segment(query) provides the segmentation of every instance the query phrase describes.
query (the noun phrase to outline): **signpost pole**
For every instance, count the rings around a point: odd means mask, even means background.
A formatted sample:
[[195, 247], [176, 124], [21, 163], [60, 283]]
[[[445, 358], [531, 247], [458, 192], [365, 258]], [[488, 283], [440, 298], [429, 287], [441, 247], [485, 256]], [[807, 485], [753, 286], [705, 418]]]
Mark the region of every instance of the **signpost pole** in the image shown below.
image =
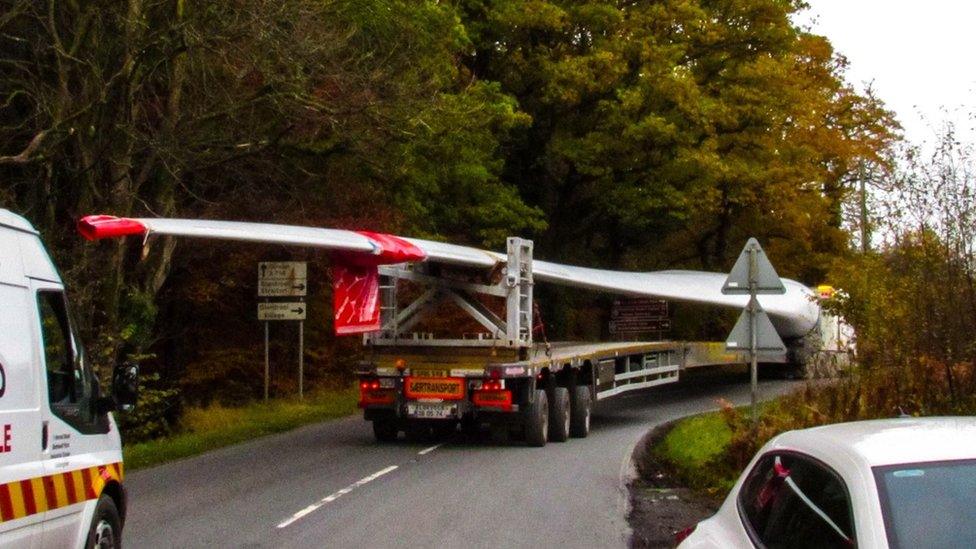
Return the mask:
[[786, 290], [780, 278], [764, 253], [757, 240], [750, 238], [737, 259], [721, 290], [724, 295], [748, 295], [750, 300], [732, 330], [726, 342], [726, 350], [744, 351], [748, 345], [750, 367], [751, 415], [753, 427], [758, 426], [758, 356], [760, 352], [769, 355], [783, 357], [787, 350], [770, 319], [759, 303], [757, 294], [784, 294]]
[[267, 403], [269, 396], [269, 322], [265, 321], [264, 324], [264, 400]]
[[757, 334], [758, 330], [757, 315], [757, 287], [758, 283], [757, 250], [754, 246], [749, 248], [749, 282], [750, 300], [748, 308], [750, 319], [750, 350], [751, 366], [750, 373], [751, 395], [751, 415], [753, 427], [758, 426], [757, 396], [758, 374], [757, 360], [758, 348]]
[[299, 395], [299, 399], [303, 401], [303, 381], [304, 359], [303, 353], [304, 339], [304, 322], [299, 320], [299, 348], [298, 350], [299, 354], [298, 358], [299, 370], [299, 378], [298, 383]]
[[[298, 261], [287, 261], [283, 262], [258, 262], [258, 298], [265, 298], [263, 302], [258, 303], [258, 319], [265, 322], [265, 361], [264, 400], [269, 401], [270, 368], [269, 347], [269, 321], [299, 321], [298, 368], [299, 399], [303, 399], [304, 369], [304, 320], [306, 316], [306, 308], [304, 298], [307, 294], [307, 263]], [[287, 298], [296, 296], [300, 301], [269, 300], [268, 298]]]

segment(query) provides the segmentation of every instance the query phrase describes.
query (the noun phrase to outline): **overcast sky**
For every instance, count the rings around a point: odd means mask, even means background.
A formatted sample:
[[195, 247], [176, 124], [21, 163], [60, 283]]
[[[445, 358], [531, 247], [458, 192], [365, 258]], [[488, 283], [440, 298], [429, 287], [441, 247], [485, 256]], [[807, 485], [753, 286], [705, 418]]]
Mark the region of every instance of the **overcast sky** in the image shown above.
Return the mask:
[[861, 85], [872, 81], [876, 93], [897, 115], [909, 139], [915, 142], [932, 141], [935, 133], [932, 127], [938, 127], [946, 116], [939, 111], [944, 106], [968, 141], [976, 136], [969, 114], [976, 112], [976, 0], [807, 0], [811, 7], [797, 22], [803, 25], [811, 25], [813, 31], [829, 38], [836, 49], [851, 61], [846, 80], [862, 89]]

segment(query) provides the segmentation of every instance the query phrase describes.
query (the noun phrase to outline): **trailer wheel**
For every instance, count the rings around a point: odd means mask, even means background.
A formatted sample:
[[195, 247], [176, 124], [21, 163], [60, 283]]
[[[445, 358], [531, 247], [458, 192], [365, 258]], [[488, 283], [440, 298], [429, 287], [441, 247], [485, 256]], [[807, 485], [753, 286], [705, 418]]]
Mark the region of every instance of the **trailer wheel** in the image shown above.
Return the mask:
[[387, 419], [377, 419], [372, 421], [372, 425], [375, 438], [379, 442], [392, 442], [397, 439], [398, 431], [397, 425], [394, 421]]
[[99, 548], [106, 548], [117, 549], [121, 548], [121, 536], [122, 532], [120, 516], [113, 500], [108, 496], [104, 494], [99, 498], [86, 542], [86, 549]]
[[576, 387], [572, 396], [570, 407], [571, 411], [570, 428], [570, 435], [577, 438], [584, 438], [589, 435], [592, 406], [591, 394], [588, 386], [580, 386]]
[[525, 438], [526, 442], [529, 446], [540, 447], [545, 446], [548, 440], [548, 400], [544, 390], [536, 390], [535, 402], [525, 407]]
[[564, 387], [554, 387], [552, 394], [552, 398], [549, 403], [549, 440], [556, 442], [563, 442], [567, 441], [569, 437], [571, 420], [570, 413], [570, 398], [568, 389]]

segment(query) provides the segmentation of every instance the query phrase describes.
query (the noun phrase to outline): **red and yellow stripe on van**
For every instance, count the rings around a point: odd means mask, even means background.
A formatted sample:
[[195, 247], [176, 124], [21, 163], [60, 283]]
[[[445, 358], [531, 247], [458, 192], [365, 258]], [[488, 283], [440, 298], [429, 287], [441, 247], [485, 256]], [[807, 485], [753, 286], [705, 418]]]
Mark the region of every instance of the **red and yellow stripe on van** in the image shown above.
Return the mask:
[[123, 464], [120, 462], [111, 464], [81, 469], [63, 473], [0, 484], [0, 523], [98, 498], [106, 484], [111, 481], [121, 482], [123, 477]]

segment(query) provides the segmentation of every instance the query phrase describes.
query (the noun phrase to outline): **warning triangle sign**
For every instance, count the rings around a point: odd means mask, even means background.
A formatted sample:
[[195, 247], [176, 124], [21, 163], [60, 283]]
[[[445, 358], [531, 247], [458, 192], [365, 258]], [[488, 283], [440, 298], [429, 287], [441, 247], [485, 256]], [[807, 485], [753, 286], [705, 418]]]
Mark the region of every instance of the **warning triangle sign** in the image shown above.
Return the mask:
[[[768, 316], [756, 300], [755, 302], [757, 337], [756, 349], [759, 354], [781, 354], [786, 352], [786, 348]], [[742, 313], [726, 341], [726, 349], [732, 351], [750, 351], [752, 335], [749, 310], [747, 307]]]
[[750, 294], [750, 268], [751, 258], [755, 256], [755, 264], [752, 273], [756, 283], [756, 294], [782, 294], [786, 292], [781, 280], [756, 239], [750, 238], [740, 254], [722, 288], [722, 293], [735, 295]]

